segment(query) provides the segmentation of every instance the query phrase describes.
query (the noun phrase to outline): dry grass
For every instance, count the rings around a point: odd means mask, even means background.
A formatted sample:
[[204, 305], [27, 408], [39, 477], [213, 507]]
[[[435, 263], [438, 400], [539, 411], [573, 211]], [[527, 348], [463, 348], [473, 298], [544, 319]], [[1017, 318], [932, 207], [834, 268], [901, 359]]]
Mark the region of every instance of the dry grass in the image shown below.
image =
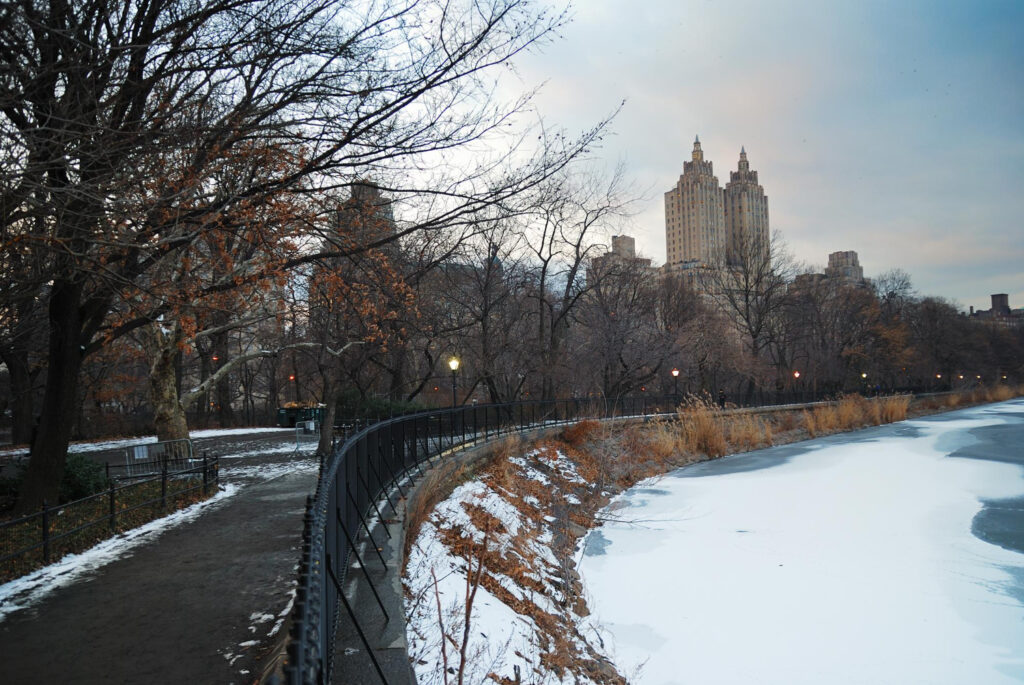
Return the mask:
[[591, 441], [600, 438], [603, 432], [600, 422], [595, 420], [585, 420], [569, 426], [562, 431], [562, 439], [568, 444], [573, 447], [580, 447]]
[[805, 410], [802, 412], [804, 429], [806, 430], [810, 437], [815, 438], [818, 434], [818, 427], [815, 419], [815, 415], [811, 412]]
[[795, 430], [800, 426], [800, 421], [796, 411], [787, 411], [781, 413], [775, 414], [773, 418], [775, 422], [776, 429], [780, 432], [787, 432]]
[[687, 452], [716, 457], [724, 455], [727, 451], [726, 430], [719, 411], [710, 402], [702, 400], [694, 400], [681, 407], [678, 412], [676, 425], [678, 431], [680, 447]]
[[760, 417], [750, 413], [745, 413], [727, 419], [728, 428], [727, 433], [727, 439], [730, 446], [743, 451], [748, 451], [763, 446], [768, 446], [772, 444], [773, 437], [770, 423]]
[[913, 408], [920, 412], [928, 412], [946, 410], [979, 404], [1004, 401], [1024, 395], [1024, 386], [1014, 386], [999, 384], [1000, 385], [973, 388], [923, 398], [913, 403]]
[[858, 395], [848, 395], [835, 402], [819, 406], [803, 411], [803, 427], [811, 437], [868, 426], [904, 420], [907, 416], [907, 412], [911, 399], [911, 395], [897, 395], [868, 399]]
[[881, 419], [883, 423], [889, 423], [906, 420], [908, 411], [912, 399], [912, 395], [894, 395], [876, 399], [874, 403], [880, 410], [881, 414]]

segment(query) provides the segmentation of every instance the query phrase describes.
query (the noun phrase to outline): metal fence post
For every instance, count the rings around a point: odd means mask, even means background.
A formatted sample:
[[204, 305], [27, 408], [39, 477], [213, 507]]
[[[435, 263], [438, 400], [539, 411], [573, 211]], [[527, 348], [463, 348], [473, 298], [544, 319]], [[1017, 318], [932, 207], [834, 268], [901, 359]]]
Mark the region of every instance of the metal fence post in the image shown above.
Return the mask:
[[165, 461], [162, 468], [161, 475], [161, 512], [166, 512], [166, 496], [167, 474], [167, 466]]
[[208, 459], [204, 451], [203, 462], [203, 494], [205, 498], [208, 494], [209, 474]]
[[50, 559], [49, 532], [49, 517], [48, 508], [45, 498], [42, 504], [42, 512], [41, 516], [42, 528], [43, 552], [43, 558], [44, 564], [48, 564]]
[[116, 531], [116, 489], [113, 481], [109, 481], [110, 488], [109, 489], [109, 516], [110, 522], [109, 524], [111, 535]]

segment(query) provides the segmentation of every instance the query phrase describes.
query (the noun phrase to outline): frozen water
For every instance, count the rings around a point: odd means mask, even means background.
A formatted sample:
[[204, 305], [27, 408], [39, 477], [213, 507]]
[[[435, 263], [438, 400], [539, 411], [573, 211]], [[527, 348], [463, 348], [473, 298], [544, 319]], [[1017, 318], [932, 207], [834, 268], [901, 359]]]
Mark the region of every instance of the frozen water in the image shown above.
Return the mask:
[[[824, 443], [817, 450], [763, 450], [757, 455], [760, 469], [734, 469], [728, 458], [701, 466], [698, 477], [664, 479], [639, 485], [616, 499], [615, 521], [590, 534], [580, 566], [594, 616], [611, 633], [614, 660], [622, 673], [640, 673], [634, 683], [1003, 683], [1024, 681], [1024, 554], [984, 542], [972, 534], [972, 521], [986, 502], [1024, 496], [1024, 472], [1018, 464], [948, 457], [953, 450], [975, 442], [968, 431], [1001, 424], [1016, 424], [1018, 438], [1003, 447], [1019, 454], [1024, 443], [1023, 400], [875, 429]], [[764, 467], [777, 455], [777, 465]]]

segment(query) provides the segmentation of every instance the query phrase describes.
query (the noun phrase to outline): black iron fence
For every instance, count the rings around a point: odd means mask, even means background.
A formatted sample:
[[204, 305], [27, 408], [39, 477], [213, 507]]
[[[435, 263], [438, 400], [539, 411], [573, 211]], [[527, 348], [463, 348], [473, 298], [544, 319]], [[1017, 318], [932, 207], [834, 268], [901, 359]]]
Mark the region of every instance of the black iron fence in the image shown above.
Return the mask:
[[107, 489], [91, 496], [52, 507], [44, 503], [41, 510], [32, 514], [0, 523], [0, 582], [15, 578], [59, 559], [68, 554], [80, 552], [113, 535], [134, 528], [207, 496], [219, 483], [219, 462], [216, 457], [199, 459], [193, 467], [175, 471], [169, 471], [164, 461], [163, 468], [154, 475], [124, 484], [109, 478]]
[[[383, 519], [387, 510], [397, 513], [391, 495], [404, 496], [403, 484], [410, 476], [423, 473], [423, 464], [460, 448], [489, 440], [501, 435], [590, 418], [646, 416], [673, 412], [682, 398], [678, 396], [658, 397], [644, 395], [616, 400], [585, 398], [466, 406], [384, 419], [353, 432], [322, 465], [316, 492], [307, 503], [297, 592], [285, 674], [286, 681], [295, 685], [331, 682], [334, 640], [341, 612], [347, 612], [361, 636], [360, 621], [342, 590], [349, 562], [358, 538], [363, 535], [372, 540], [371, 522]], [[738, 406], [783, 404], [824, 399], [819, 393], [797, 392], [744, 397], [719, 395], [709, 400]], [[364, 639], [367, 654], [373, 659], [373, 651]], [[387, 682], [375, 661], [378, 674]]]

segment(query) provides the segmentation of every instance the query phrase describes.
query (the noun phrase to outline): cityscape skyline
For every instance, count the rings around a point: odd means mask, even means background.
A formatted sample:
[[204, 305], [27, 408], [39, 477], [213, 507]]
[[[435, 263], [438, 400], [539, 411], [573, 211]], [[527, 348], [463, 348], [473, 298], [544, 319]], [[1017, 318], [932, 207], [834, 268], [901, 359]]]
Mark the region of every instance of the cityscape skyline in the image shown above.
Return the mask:
[[838, 250], [857, 250], [869, 278], [898, 267], [910, 274], [916, 291], [953, 300], [962, 309], [988, 307], [991, 293], [1008, 293], [1011, 301], [1024, 301], [1024, 200], [1017, 189], [1024, 180], [1024, 79], [1024, 48], [1015, 38], [1024, 23], [1024, 6], [1003, 1], [966, 6], [951, 2], [913, 2], [892, 6], [878, 2], [821, 4], [793, 0], [765, 5], [750, 2], [710, 3], [653, 1], [635, 9], [601, 0], [576, 7], [563, 39], [522, 60], [515, 71], [523, 84], [545, 83], [536, 104], [544, 119], [573, 128], [582, 128], [626, 101], [609, 137], [595, 154], [610, 166], [622, 158], [646, 196], [631, 224], [615, 230], [636, 236], [637, 252], [659, 263], [667, 262], [663, 192], [681, 174], [695, 134], [699, 134], [706, 158], [732, 164], [742, 146], [755, 162], [771, 202], [771, 229], [780, 231], [797, 260], [820, 272], [823, 256]]

